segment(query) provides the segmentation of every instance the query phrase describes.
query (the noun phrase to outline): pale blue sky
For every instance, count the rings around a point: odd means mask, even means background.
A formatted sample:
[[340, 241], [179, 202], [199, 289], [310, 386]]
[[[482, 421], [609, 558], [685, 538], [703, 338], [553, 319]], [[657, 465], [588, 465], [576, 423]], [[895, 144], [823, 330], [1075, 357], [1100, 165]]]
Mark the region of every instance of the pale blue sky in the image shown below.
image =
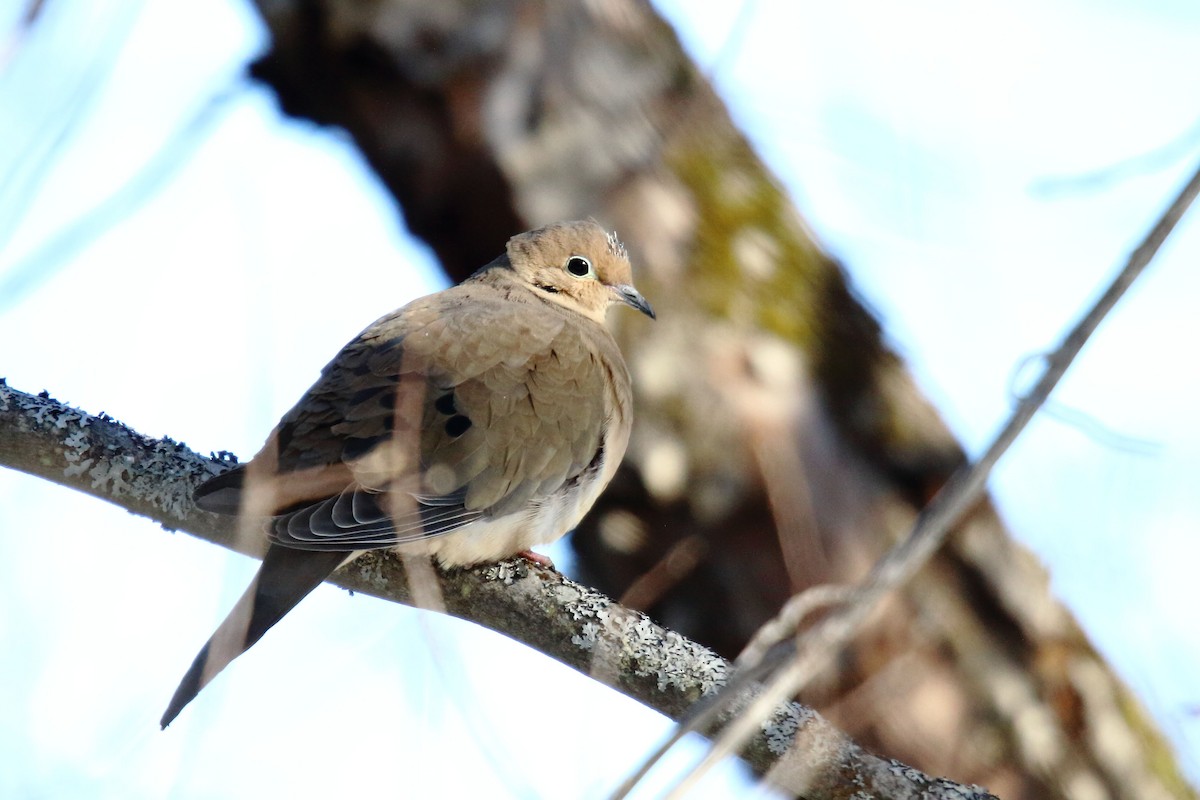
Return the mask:
[[[713, 65], [720, 90], [828, 247], [839, 256], [957, 435], [976, 453], [1009, 409], [1008, 381], [1021, 358], [1052, 346], [1198, 160], [1200, 9], [1186, 3], [1082, 2], [817, 4], [759, 0], [736, 26], [736, 3], [659, 2], [702, 64]], [[12, 5], [0, 8], [0, 371], [13, 385], [113, 415], [145, 433], [248, 455], [339, 346], [376, 316], [440, 284], [426, 251], [403, 234], [391, 203], [342, 136], [278, 118], [268, 91], [240, 88], [209, 120], [155, 196], [61, 260], [39, 248], [125, 183], [168, 138], [236, 79], [262, 38], [255, 18], [236, 2], [91, 4], [47, 3], [45, 24], [18, 48], [9, 38]], [[570, 784], [591, 798], [657, 739], [662, 720], [508, 642], [455, 623], [330, 589], [317, 592], [162, 735], [153, 724], [192, 655], [248, 581], [255, 564], [40, 481], [0, 472], [0, 707], [0, 796], [238, 797], [255, 793], [389, 793], [390, 782], [454, 780], [471, 793], [500, 784], [514, 797], [545, 796]], [[1055, 588], [1161, 721], [1193, 777], [1199, 776], [1200, 635], [1195, 627], [1200, 428], [1192, 411], [1198, 383], [1193, 360], [1200, 226], [1190, 219], [1084, 355], [1054, 400], [1122, 434], [1156, 444], [1151, 456], [1110, 448], [1055, 420], [1039, 419], [997, 473], [993, 488], [1012, 529], [1049, 564]], [[1106, 183], [1064, 184], [1181, 140], [1192, 138]]]

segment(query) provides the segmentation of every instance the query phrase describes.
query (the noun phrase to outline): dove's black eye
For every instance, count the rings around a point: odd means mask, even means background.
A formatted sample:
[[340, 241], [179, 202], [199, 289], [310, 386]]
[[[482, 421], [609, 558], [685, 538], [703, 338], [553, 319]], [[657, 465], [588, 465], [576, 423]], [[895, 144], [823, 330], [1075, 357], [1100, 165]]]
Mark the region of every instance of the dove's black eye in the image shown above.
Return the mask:
[[588, 276], [592, 270], [591, 264], [586, 258], [579, 256], [573, 256], [568, 259], [566, 266], [567, 271], [574, 276], [580, 278]]

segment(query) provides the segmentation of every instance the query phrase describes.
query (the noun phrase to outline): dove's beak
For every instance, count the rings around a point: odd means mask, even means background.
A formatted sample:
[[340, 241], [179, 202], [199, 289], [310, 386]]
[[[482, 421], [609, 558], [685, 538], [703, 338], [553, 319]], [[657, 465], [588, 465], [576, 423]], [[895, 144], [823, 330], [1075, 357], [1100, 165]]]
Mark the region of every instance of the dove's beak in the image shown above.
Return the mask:
[[628, 284], [618, 284], [610, 287], [618, 300], [645, 314], [652, 319], [656, 319], [656, 314], [648, 302], [640, 292], [634, 287]]

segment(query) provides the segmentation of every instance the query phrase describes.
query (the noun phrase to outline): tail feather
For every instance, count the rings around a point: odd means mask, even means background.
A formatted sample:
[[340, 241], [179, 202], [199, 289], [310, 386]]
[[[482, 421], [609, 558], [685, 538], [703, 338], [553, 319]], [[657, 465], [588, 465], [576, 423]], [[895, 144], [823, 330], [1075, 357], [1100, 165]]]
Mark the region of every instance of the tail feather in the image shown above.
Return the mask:
[[241, 465], [207, 480], [193, 491], [193, 500], [199, 508], [210, 512], [233, 515], [238, 514], [246, 481], [246, 465]]
[[197, 656], [175, 692], [160, 722], [164, 730], [188, 703], [227, 665], [257, 642], [263, 634], [331, 574], [351, 554], [344, 552], [323, 552], [301, 551], [273, 545], [268, 550], [258, 573], [246, 591]]

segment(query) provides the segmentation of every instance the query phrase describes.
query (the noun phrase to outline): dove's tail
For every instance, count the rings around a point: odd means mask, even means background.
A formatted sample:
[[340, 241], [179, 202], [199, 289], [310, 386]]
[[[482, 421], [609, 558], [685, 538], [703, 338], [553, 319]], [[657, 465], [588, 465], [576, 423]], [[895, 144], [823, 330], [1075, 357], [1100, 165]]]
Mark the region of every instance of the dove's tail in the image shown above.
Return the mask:
[[325, 552], [303, 551], [272, 545], [268, 550], [259, 571], [246, 591], [197, 656], [175, 692], [159, 724], [164, 730], [188, 703], [228, 664], [256, 643], [261, 636], [332, 573], [351, 554], [346, 552]]

